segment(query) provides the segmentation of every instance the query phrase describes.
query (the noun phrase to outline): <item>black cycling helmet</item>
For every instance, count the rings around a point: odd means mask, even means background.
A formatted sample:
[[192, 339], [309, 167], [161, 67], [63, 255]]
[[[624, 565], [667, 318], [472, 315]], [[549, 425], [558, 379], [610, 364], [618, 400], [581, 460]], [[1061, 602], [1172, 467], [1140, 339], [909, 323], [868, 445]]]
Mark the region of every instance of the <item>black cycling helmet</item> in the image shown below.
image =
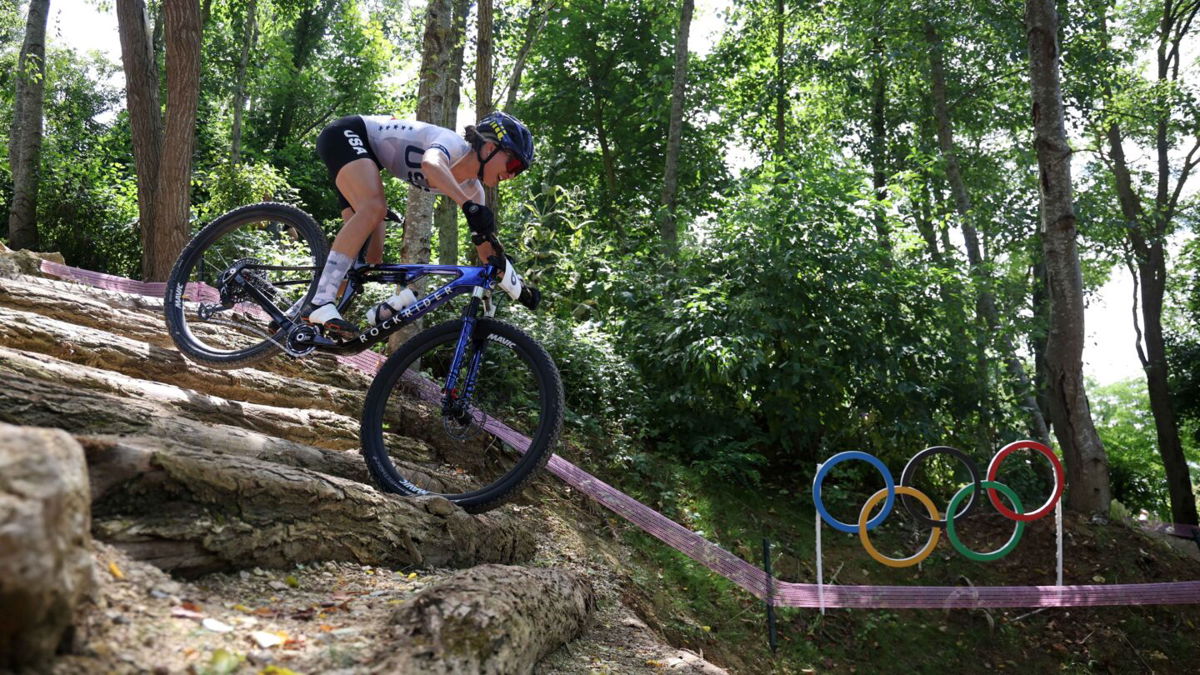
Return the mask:
[[505, 112], [493, 112], [483, 117], [475, 126], [476, 133], [484, 140], [496, 143], [499, 147], [510, 151], [525, 164], [522, 170], [529, 167], [534, 162], [534, 146], [532, 136], [528, 129], [519, 119]]

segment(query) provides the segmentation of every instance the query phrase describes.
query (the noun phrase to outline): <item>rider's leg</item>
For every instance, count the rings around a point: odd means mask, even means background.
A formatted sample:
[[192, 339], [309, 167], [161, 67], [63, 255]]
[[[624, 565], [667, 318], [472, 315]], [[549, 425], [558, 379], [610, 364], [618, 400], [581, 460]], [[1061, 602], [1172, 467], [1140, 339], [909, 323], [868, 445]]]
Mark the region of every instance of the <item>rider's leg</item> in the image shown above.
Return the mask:
[[[333, 241], [331, 253], [336, 252], [349, 259], [355, 258], [369, 237], [381, 230], [386, 212], [386, 200], [379, 170], [374, 161], [363, 158], [349, 163], [341, 168], [335, 180], [337, 188], [350, 204], [350, 208], [342, 211], [346, 222]], [[382, 241], [378, 243], [380, 256], [382, 253]]]
[[[364, 261], [369, 264], [381, 264], [383, 260], [383, 250], [386, 233], [386, 221], [381, 221], [369, 238], [364, 253]], [[342, 210], [343, 223], [347, 221], [354, 215], [354, 210], [348, 207]], [[349, 280], [343, 279], [335, 296], [340, 298], [343, 294]]]
[[386, 221], [381, 220], [377, 226], [369, 239], [365, 257], [367, 263], [376, 264], [381, 264], [383, 261], [384, 247], [386, 232]]
[[314, 311], [308, 315], [311, 322], [324, 324], [328, 332], [333, 331], [336, 337], [343, 340], [353, 338], [358, 330], [342, 318], [334, 305], [340, 285], [365, 241], [380, 227], [386, 214], [386, 204], [379, 169], [373, 160], [363, 158], [348, 163], [340, 169], [335, 180], [337, 188], [349, 203], [351, 214], [334, 240], [312, 302]]

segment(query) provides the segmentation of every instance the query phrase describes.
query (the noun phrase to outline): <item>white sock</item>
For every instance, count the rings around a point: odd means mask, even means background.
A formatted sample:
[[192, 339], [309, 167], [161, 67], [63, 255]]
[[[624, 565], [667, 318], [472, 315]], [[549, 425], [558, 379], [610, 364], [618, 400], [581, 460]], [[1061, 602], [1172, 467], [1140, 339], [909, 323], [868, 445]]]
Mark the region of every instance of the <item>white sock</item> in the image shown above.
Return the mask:
[[337, 296], [338, 289], [347, 272], [353, 263], [353, 259], [335, 251], [330, 251], [318, 284], [316, 293], [311, 302], [314, 307], [334, 302]]

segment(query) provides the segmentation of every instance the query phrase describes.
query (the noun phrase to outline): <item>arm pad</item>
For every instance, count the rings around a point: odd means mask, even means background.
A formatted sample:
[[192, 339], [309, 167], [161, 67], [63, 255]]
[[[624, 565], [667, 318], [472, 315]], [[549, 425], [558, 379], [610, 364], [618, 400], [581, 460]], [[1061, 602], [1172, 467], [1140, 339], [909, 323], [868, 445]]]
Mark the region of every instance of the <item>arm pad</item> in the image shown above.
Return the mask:
[[486, 206], [472, 201], [469, 201], [463, 204], [462, 209], [467, 221], [468, 227], [472, 235], [473, 244], [478, 245], [494, 236], [496, 231], [493, 212]]

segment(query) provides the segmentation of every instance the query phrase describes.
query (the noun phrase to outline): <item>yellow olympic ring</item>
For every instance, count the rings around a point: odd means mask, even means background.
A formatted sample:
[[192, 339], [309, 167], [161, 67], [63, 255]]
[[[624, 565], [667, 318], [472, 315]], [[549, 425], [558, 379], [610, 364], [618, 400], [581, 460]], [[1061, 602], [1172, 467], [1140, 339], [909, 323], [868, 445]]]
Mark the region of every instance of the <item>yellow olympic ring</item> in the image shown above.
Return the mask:
[[[899, 559], [891, 558], [881, 555], [869, 540], [867, 524], [872, 509], [887, 496], [889, 490], [885, 488], [877, 492], [867, 500], [860, 512], [858, 523], [858, 532], [861, 544], [869, 555], [878, 562], [889, 567], [898, 568], [909, 567], [920, 563], [932, 553], [940, 537], [940, 528], [931, 528], [931, 535], [925, 546], [911, 557]], [[908, 495], [915, 498], [927, 508], [932, 520], [938, 520], [939, 514], [932, 500], [925, 494], [911, 487], [900, 485], [894, 487], [896, 494]]]

